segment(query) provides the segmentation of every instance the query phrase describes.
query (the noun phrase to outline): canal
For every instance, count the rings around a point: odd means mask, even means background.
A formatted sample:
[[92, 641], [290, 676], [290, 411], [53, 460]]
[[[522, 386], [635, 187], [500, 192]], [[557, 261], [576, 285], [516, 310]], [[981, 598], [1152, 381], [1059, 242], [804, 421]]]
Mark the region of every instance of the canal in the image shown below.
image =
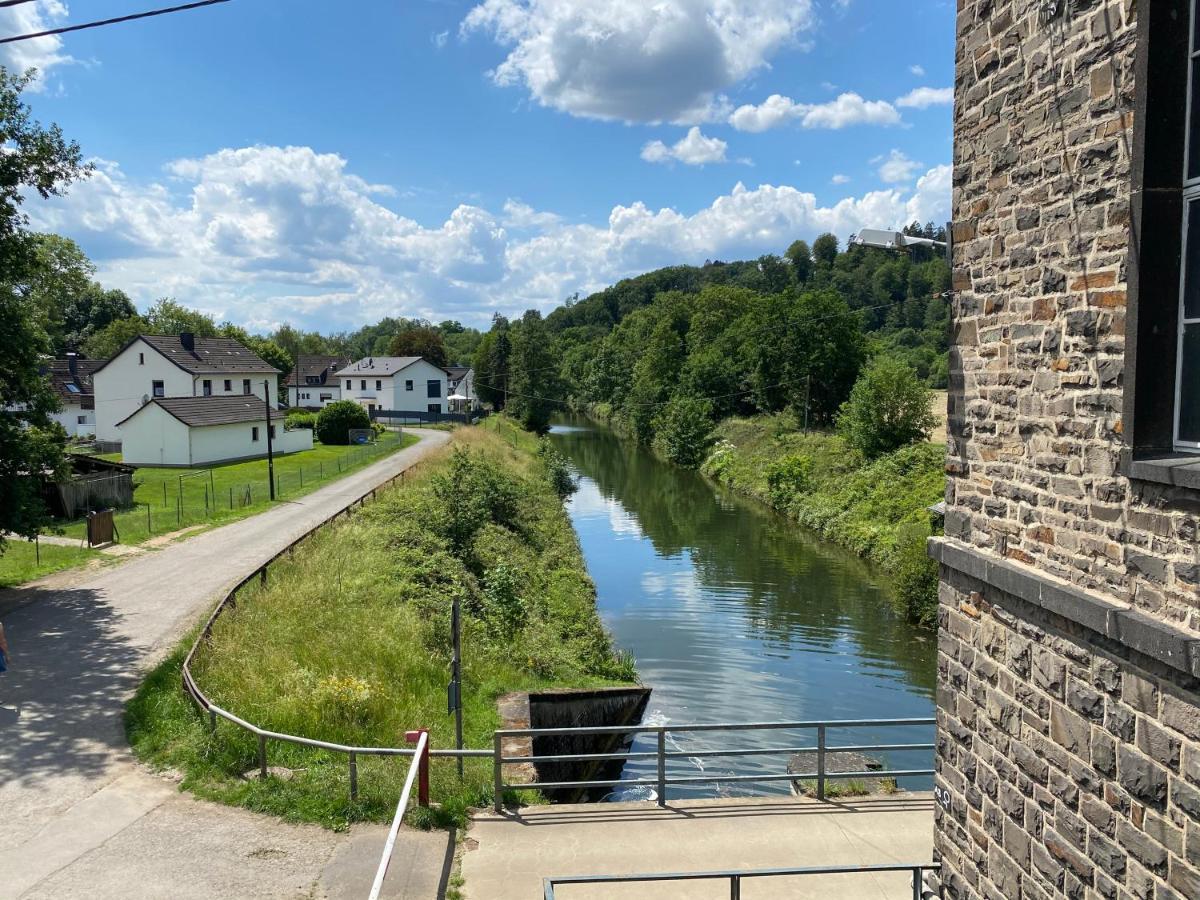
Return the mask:
[[[617, 645], [635, 655], [641, 679], [654, 689], [645, 721], [664, 724], [932, 717], [936, 647], [933, 633], [909, 625], [888, 605], [888, 584], [861, 559], [818, 538], [761, 505], [731, 493], [694, 472], [678, 469], [588, 419], [564, 419], [552, 428], [552, 439], [579, 475], [579, 488], [567, 505], [598, 593], [599, 610]], [[712, 783], [672, 787], [670, 797], [742, 796], [788, 792], [788, 783], [721, 782], [729, 776], [785, 772], [789, 754], [735, 758], [694, 756], [671, 761], [669, 775], [713, 777]], [[719, 732], [672, 735], [667, 749], [690, 754], [721, 749], [812, 746], [815, 733], [762, 731], [732, 736]], [[829, 745], [924, 743], [932, 741], [932, 727], [867, 728], [829, 732]], [[874, 754], [892, 769], [931, 768], [932, 752], [901, 751]], [[655, 762], [637, 760], [625, 765], [625, 779], [655, 778]], [[903, 781], [904, 788], [928, 789], [931, 778]], [[614, 800], [644, 796], [643, 788], [615, 792]], [[637, 739], [634, 750], [654, 750], [654, 739]]]

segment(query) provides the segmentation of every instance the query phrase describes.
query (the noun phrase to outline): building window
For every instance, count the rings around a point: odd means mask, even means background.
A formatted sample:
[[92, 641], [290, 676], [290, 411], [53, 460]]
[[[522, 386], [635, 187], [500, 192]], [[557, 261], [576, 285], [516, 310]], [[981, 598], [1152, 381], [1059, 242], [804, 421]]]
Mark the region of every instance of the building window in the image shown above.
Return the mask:
[[252, 430], [252, 442], [256, 442], [259, 441], [259, 429], [257, 426], [253, 426], [251, 430]]
[[332, 395], [327, 393], [323, 393], [319, 395], [319, 401], [323, 403], [327, 402], [332, 400]]
[[375, 387], [376, 391], [381, 391], [382, 389], [382, 381], [377, 379], [375, 382]]
[[414, 384], [413, 380], [406, 380], [405, 385], [405, 390], [411, 393], [414, 389]]
[[152, 382], [152, 396], [156, 398], [161, 398], [165, 396], [164, 381], [157, 380]]
[[232, 379], [225, 379], [223, 384], [223, 388], [226, 393], [232, 393]]
[[77, 425], [83, 425], [87, 424], [87, 419], [86, 415], [81, 415], [77, 417]]
[[365, 379], [362, 379], [360, 383], [361, 385], [360, 389], [363, 391], [367, 390], [367, 383]]
[[1193, 21], [1189, 47], [1188, 100], [1183, 181], [1183, 243], [1184, 257], [1180, 282], [1175, 393], [1174, 442], [1176, 449], [1200, 450], [1200, 112], [1195, 107], [1200, 101], [1200, 85], [1196, 80], [1200, 75], [1200, 35], [1196, 35], [1196, 27], [1200, 25], [1200, 8], [1195, 1], [1191, 4]]
[[351, 391], [352, 387], [352, 381], [347, 379], [346, 384], [346, 389]]
[[204, 396], [212, 396], [212, 381], [209, 379], [204, 379], [202, 382], [202, 390]]
[[269, 436], [273, 441], [276, 436], [276, 426], [273, 424], [269, 426], [268, 431]]
[[242, 389], [243, 395], [251, 395], [251, 383], [250, 379], [243, 379], [242, 384]]
[[[433, 398], [436, 397], [441, 397], [441, 381], [437, 379], [431, 379], [427, 381], [427, 397]], [[438, 410], [440, 412], [440, 404]]]
[[427, 411], [431, 413], [442, 413], [442, 405], [439, 403], [431, 403], [427, 405]]
[[144, 352], [139, 352], [139, 365], [144, 365]]

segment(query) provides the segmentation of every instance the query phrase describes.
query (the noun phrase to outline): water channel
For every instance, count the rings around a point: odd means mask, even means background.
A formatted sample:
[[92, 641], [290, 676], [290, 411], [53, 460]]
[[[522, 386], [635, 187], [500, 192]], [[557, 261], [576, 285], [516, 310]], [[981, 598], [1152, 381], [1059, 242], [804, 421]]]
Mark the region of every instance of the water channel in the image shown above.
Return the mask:
[[[581, 485], [567, 505], [598, 593], [599, 610], [618, 646], [635, 654], [641, 679], [654, 689], [645, 721], [665, 724], [932, 717], [936, 647], [933, 633], [911, 626], [890, 610], [887, 584], [861, 559], [812, 535], [787, 519], [700, 476], [665, 463], [602, 426], [583, 419], [563, 419], [552, 428], [552, 439], [576, 469]], [[721, 782], [727, 776], [787, 772], [788, 753], [772, 756], [683, 758], [671, 761], [670, 776], [711, 776], [718, 780], [702, 785], [672, 786], [670, 797], [745, 796], [788, 792], [789, 783]], [[814, 731], [758, 732], [733, 735], [717, 732], [671, 735], [667, 748], [689, 754], [722, 749], [812, 746]], [[829, 731], [828, 744], [891, 744], [931, 742], [932, 727], [873, 727]], [[900, 751], [874, 754], [893, 769], [930, 768], [932, 752]], [[655, 778], [654, 760], [635, 760], [624, 766], [625, 779]], [[903, 780], [903, 787], [929, 789], [931, 779]], [[633, 750], [654, 750], [654, 738], [638, 738]], [[618, 791], [616, 799], [634, 799], [641, 789]]]

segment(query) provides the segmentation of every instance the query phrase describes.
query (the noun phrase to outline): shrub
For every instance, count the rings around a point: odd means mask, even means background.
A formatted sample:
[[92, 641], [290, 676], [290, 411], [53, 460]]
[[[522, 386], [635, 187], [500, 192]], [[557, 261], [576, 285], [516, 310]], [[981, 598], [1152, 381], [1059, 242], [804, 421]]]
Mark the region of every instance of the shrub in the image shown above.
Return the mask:
[[317, 422], [317, 414], [308, 410], [298, 409], [290, 409], [286, 415], [285, 420], [285, 426], [289, 429], [305, 429], [314, 430]]
[[811, 458], [803, 455], [791, 454], [769, 465], [767, 473], [767, 483], [772, 503], [777, 507], [786, 507], [795, 496], [806, 493], [812, 488], [813, 462]]
[[687, 468], [697, 468], [704, 460], [713, 441], [712, 403], [706, 399], [687, 397], [676, 397], [670, 400], [654, 420], [654, 444], [657, 450], [670, 461]]
[[509, 638], [523, 627], [527, 618], [527, 609], [526, 602], [520, 595], [521, 574], [517, 568], [507, 563], [500, 563], [489, 570], [485, 577], [483, 587], [483, 615], [490, 629], [495, 636], [505, 639]]
[[368, 413], [358, 404], [349, 400], [341, 400], [330, 404], [321, 410], [316, 421], [316, 437], [323, 443], [329, 445], [349, 445], [349, 429], [369, 428], [371, 423]]
[[547, 437], [539, 440], [538, 453], [545, 467], [548, 479], [560, 498], [565, 498], [575, 491], [578, 486], [566, 459], [554, 446]]
[[854, 385], [849, 400], [842, 406], [836, 425], [847, 443], [868, 458], [873, 459], [909, 444], [923, 440], [938, 422], [930, 408], [931, 392], [918, 378], [915, 372], [902, 362], [882, 355], [871, 362]]
[[467, 555], [476, 534], [488, 523], [510, 526], [516, 519], [518, 496], [517, 489], [500, 470], [484, 458], [475, 456], [469, 451], [459, 448], [452, 455], [447, 471], [438, 473], [431, 479], [433, 492], [437, 502], [438, 528], [449, 542], [453, 551], [461, 558]]
[[927, 526], [912, 524], [900, 527], [894, 554], [895, 560], [893, 569], [897, 600], [907, 618], [925, 625], [933, 625], [937, 614], [938, 568], [936, 562], [928, 556], [926, 544], [932, 530]]

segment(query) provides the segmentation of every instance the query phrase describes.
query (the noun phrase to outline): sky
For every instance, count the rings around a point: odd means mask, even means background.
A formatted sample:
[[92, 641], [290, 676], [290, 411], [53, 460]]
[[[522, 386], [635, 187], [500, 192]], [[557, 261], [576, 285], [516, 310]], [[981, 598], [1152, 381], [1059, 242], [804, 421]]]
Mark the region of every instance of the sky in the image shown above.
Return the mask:
[[[163, 295], [254, 330], [266, 331], [282, 323], [331, 333], [397, 315], [486, 327], [494, 314], [553, 309], [565, 299], [659, 266], [782, 253], [794, 239], [949, 218], [954, 6], [945, 0], [892, 4], [869, 0], [363, 0], [350, 4], [297, 0], [233, 0], [203, 9], [0, 47], [0, 64], [41, 72], [27, 97], [38, 120], [57, 123], [96, 165], [95, 174], [60, 199], [27, 201], [32, 227], [71, 236], [91, 256], [103, 285], [124, 289], [142, 309]], [[0, 11], [0, 35], [20, 34], [173, 4], [160, 0], [37, 0]]]

